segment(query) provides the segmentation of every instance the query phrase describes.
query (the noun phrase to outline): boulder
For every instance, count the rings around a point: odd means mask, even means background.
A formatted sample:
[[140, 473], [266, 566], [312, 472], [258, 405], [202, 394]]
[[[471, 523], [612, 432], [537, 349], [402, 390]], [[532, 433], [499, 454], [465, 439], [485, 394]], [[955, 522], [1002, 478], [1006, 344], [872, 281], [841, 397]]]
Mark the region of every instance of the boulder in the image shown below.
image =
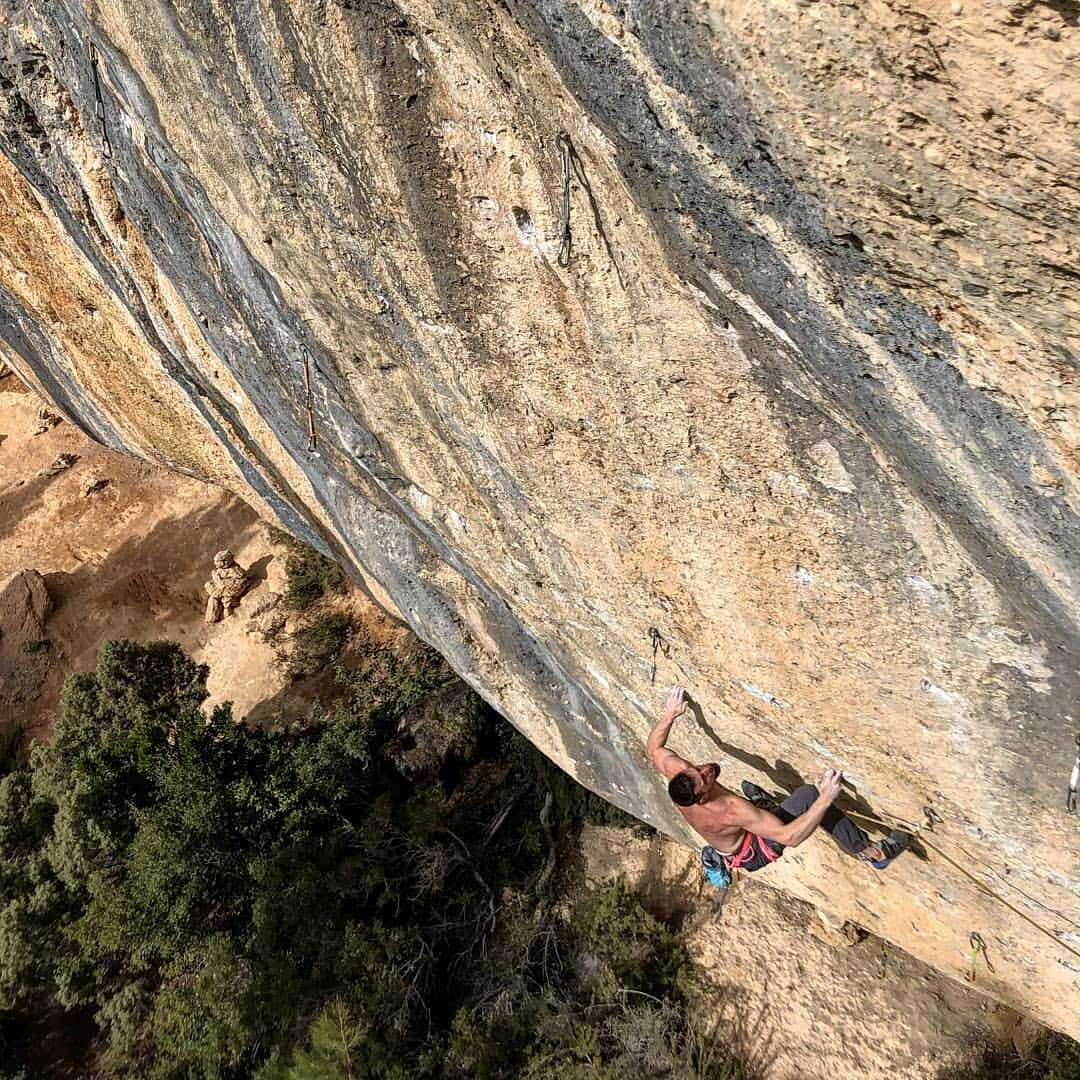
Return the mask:
[[53, 603], [42, 576], [35, 570], [25, 569], [14, 575], [0, 591], [0, 647], [7, 653], [16, 652], [45, 639], [45, 623], [53, 609]]
[[269, 591], [254, 599], [244, 633], [258, 635], [265, 642], [274, 642], [287, 625], [287, 614], [281, 607], [282, 595], [275, 592]]
[[35, 697], [42, 686], [52, 661], [51, 643], [46, 635], [46, 622], [54, 606], [42, 577], [36, 570], [26, 569], [15, 574], [0, 591], [0, 718], [21, 721], [21, 706]]

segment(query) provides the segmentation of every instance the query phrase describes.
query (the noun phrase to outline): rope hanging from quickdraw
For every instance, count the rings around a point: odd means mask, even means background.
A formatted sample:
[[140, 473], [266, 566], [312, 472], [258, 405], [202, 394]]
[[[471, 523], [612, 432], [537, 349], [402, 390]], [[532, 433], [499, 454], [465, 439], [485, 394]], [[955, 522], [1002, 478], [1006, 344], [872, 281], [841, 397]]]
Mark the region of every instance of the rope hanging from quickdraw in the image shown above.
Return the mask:
[[305, 389], [305, 404], [307, 419], [309, 440], [307, 450], [314, 453], [317, 447], [317, 440], [314, 415], [314, 401], [311, 382], [309, 354], [306, 347], [303, 351], [303, 366]]
[[719, 924], [722, 920], [724, 908], [728, 899], [731, 888], [731, 884], [720, 890], [721, 894], [720, 901], [713, 918], [713, 924]]
[[105, 109], [102, 94], [98, 50], [91, 41], [88, 45], [88, 52], [93, 75], [95, 99], [95, 112], [99, 123], [102, 142], [102, 149], [104, 157], [109, 158], [113, 157], [113, 152], [107, 129]]
[[988, 971], [993, 974], [995, 970], [990, 960], [985, 942], [977, 931], [973, 931], [970, 935], [969, 940], [971, 951], [969, 970], [965, 975], [966, 981], [975, 982], [976, 978], [976, 964], [979, 953], [983, 955]]
[[576, 179], [586, 194], [593, 216], [595, 227], [608, 255], [621, 287], [625, 290], [625, 283], [604, 226], [598, 204], [586, 175], [583, 163], [566, 132], [561, 130], [556, 138], [560, 153], [562, 184], [562, 238], [557, 260], [559, 267], [568, 267], [572, 257], [572, 235], [570, 221], [570, 199], [571, 175]]

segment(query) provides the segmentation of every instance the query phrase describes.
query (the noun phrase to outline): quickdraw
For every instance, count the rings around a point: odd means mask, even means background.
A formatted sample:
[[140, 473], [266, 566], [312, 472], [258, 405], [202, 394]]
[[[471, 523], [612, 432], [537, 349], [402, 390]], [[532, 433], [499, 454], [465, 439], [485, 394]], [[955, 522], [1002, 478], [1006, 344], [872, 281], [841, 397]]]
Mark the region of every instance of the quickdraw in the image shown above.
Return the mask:
[[560, 131], [556, 138], [556, 143], [560, 151], [562, 186], [562, 223], [563, 229], [560, 249], [557, 258], [558, 266], [568, 268], [572, 254], [572, 237], [570, 223], [570, 178], [571, 174], [570, 157], [572, 146], [568, 134]]
[[878, 979], [885, 979], [887, 972], [887, 968], [890, 951], [889, 942], [883, 939], [882, 942], [880, 957], [880, 967], [878, 975]]
[[649, 627], [648, 632], [652, 645], [652, 662], [650, 680], [651, 683], [655, 684], [657, 669], [657, 657], [658, 651], [663, 653], [665, 658], [670, 658], [670, 644], [665, 641], [659, 631], [656, 627]]
[[1075, 814], [1077, 807], [1077, 793], [1080, 788], [1080, 733], [1076, 734], [1076, 754], [1070, 778], [1066, 801], [1066, 814]]
[[970, 934], [969, 941], [971, 948], [971, 953], [969, 969], [965, 976], [965, 980], [974, 983], [976, 979], [977, 958], [982, 953], [987, 969], [991, 974], [995, 973], [995, 969], [989, 958], [987, 947], [984, 940], [976, 930]]
[[570, 196], [571, 176], [577, 179], [588, 199], [596, 230], [603, 244], [616, 273], [620, 286], [625, 290], [625, 283], [602, 220], [597, 202], [584, 169], [584, 165], [567, 132], [561, 130], [555, 138], [560, 154], [562, 189], [562, 237], [557, 259], [559, 267], [568, 267], [572, 257], [572, 235], [570, 221]]
[[314, 416], [314, 401], [311, 381], [309, 356], [305, 348], [303, 355], [303, 366], [305, 389], [305, 405], [307, 417], [309, 439], [307, 448], [309, 452], [314, 452], [317, 447], [317, 439]]

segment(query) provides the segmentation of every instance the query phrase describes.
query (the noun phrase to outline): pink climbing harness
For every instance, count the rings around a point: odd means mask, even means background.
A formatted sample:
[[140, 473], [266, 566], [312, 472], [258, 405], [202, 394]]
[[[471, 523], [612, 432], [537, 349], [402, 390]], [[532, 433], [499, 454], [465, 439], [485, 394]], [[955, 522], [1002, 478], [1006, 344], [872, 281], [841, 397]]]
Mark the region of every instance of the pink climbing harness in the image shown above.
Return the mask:
[[737, 869], [752, 860], [754, 856], [754, 842], [757, 841], [757, 849], [768, 864], [776, 861], [779, 857], [780, 853], [773, 850], [766, 840], [751, 833], [747, 832], [742, 843], [737, 852], [731, 855], [724, 855], [723, 857], [729, 869]]
[[[737, 876], [738, 869], [752, 863], [748, 870], [758, 869], [777, 860], [782, 852], [773, 849], [767, 841], [746, 831], [743, 841], [737, 851], [729, 854], [720, 852], [708, 845], [702, 849], [701, 856], [705, 876], [716, 888], [725, 889], [731, 884], [733, 871]], [[759, 853], [762, 861], [756, 861]], [[755, 851], [755, 839], [758, 843]]]

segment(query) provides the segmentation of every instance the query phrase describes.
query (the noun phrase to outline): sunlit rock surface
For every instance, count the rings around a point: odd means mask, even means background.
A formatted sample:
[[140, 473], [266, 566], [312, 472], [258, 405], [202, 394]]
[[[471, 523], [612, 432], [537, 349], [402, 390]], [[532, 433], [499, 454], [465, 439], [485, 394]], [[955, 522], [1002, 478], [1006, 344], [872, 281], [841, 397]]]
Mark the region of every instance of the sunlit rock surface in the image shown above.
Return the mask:
[[[1057, 939], [1043, 935], [931, 852], [878, 874], [816, 837], [768, 872], [773, 881], [960, 977], [973, 930], [986, 939], [995, 971], [979, 970], [977, 986], [1059, 1028], [1080, 1035], [1080, 917], [1077, 819], [1063, 813], [1078, 704], [1078, 269], [1077, 13], [1075, 3], [558, 3], [320, 0], [4, 0], [0, 185], [0, 340], [14, 368], [99, 441], [227, 485], [343, 561], [558, 763], [611, 800], [677, 835], [683, 831], [641, 750], [668, 683], [692, 686], [705, 713], [676, 727], [674, 748], [724, 765], [723, 780], [786, 784], [844, 765], [864, 810], [916, 822], [933, 805], [939, 843]], [[561, 260], [563, 187], [558, 132], [571, 139], [570, 258]], [[310, 452], [304, 361], [310, 369], [316, 449]]]

